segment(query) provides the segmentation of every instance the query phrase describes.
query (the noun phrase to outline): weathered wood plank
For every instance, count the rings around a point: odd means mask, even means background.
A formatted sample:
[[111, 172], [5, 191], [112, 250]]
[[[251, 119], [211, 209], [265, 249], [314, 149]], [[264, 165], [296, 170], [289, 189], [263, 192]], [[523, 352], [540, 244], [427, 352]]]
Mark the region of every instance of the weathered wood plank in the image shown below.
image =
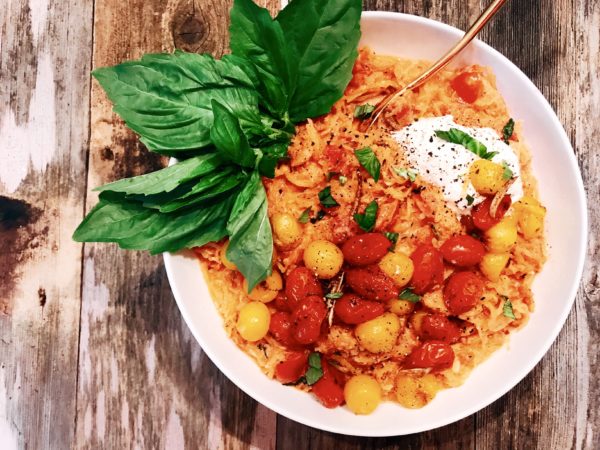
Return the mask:
[[[77, 413], [76, 440], [78, 448], [250, 448], [274, 448], [276, 415], [252, 400], [229, 382], [204, 355], [183, 321], [170, 291], [161, 258], [141, 253], [123, 251], [112, 245], [85, 245], [84, 266], [79, 390]], [[139, 57], [145, 52], [170, 51], [175, 47], [221, 55], [226, 49], [230, 2], [219, 0], [197, 2], [190, 0], [131, 2], [124, 3], [116, 0], [96, 0], [93, 67], [104, 66]], [[111, 112], [111, 106], [95, 82], [92, 87], [91, 142], [88, 180], [91, 187], [119, 178], [157, 169], [167, 162], [147, 151]], [[88, 194], [88, 209], [95, 201], [93, 194]]]
[[85, 158], [88, 144], [89, 78], [92, 15], [91, 2], [72, 1], [52, 2], [42, 0], [34, 2], [18, 0], [2, 4], [0, 11], [0, 165], [0, 445], [3, 449], [22, 448], [69, 448], [72, 444], [75, 414], [80, 300], [81, 246], [71, 241], [70, 236], [82, 216], [85, 191]]

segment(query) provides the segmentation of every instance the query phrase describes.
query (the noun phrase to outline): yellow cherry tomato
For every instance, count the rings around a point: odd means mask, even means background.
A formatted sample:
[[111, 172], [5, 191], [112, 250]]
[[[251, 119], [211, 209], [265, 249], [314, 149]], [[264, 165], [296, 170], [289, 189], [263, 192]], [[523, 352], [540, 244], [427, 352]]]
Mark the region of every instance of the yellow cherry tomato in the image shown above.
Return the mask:
[[265, 337], [268, 331], [270, 322], [270, 313], [266, 305], [260, 302], [249, 302], [240, 309], [236, 325], [236, 329], [243, 339], [250, 342], [255, 342]]
[[503, 187], [506, 182], [503, 177], [504, 169], [502, 166], [486, 159], [479, 159], [471, 164], [469, 171], [469, 178], [473, 186], [478, 193], [482, 195], [494, 195]]
[[490, 252], [497, 253], [505, 253], [510, 251], [516, 243], [518, 235], [517, 228], [514, 218], [510, 216], [507, 216], [498, 223], [488, 230], [485, 233], [487, 247]]
[[400, 299], [393, 299], [388, 302], [388, 309], [395, 314], [400, 316], [404, 316], [410, 314], [414, 310], [415, 304], [409, 301]]
[[431, 401], [437, 393], [443, 387], [440, 381], [432, 374], [428, 374], [421, 376], [409, 373], [402, 373], [397, 377], [396, 384], [396, 399], [401, 405], [407, 408], [416, 409], [421, 408]]
[[412, 277], [414, 270], [414, 265], [411, 259], [405, 254], [398, 252], [392, 252], [385, 255], [378, 264], [381, 270], [393, 280], [399, 288], [406, 286]]
[[298, 245], [302, 237], [302, 228], [297, 219], [289, 214], [277, 213], [271, 217], [271, 223], [273, 227], [274, 241], [277, 246], [283, 249], [291, 249]]
[[486, 253], [481, 261], [479, 266], [482, 273], [491, 281], [497, 281], [500, 277], [502, 271], [506, 266], [508, 262], [510, 255], [509, 253]]
[[[248, 293], [248, 297], [252, 300], [259, 301], [265, 303], [267, 303], [275, 299], [278, 293], [283, 287], [283, 281], [280, 273], [275, 269], [273, 269], [272, 273], [263, 281], [254, 287], [250, 293]], [[248, 283], [244, 278], [243, 286], [244, 292], [248, 292]]]
[[376, 318], [360, 324], [356, 326], [355, 331], [356, 338], [362, 347], [373, 353], [382, 353], [391, 351], [396, 342], [400, 332], [400, 322], [397, 316], [390, 311]]
[[339, 272], [343, 264], [343, 252], [334, 244], [326, 240], [317, 240], [310, 243], [304, 251], [303, 258], [306, 267], [315, 273], [320, 279], [331, 279]]
[[424, 311], [418, 311], [411, 315], [411, 316], [409, 320], [410, 326], [412, 330], [413, 330], [415, 334], [420, 335], [422, 330], [422, 323], [423, 319], [428, 313]]
[[381, 401], [382, 397], [381, 387], [375, 378], [368, 375], [355, 375], [346, 382], [344, 389], [344, 398], [349, 409], [356, 414], [365, 415], [372, 413], [377, 407]]

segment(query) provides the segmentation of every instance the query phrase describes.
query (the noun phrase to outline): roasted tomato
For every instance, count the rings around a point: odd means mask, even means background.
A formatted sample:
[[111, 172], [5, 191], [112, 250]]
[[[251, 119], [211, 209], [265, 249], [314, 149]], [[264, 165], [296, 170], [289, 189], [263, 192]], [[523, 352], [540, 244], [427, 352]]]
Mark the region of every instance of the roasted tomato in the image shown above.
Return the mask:
[[321, 363], [323, 371], [323, 376], [312, 387], [312, 391], [320, 402], [327, 408], [334, 408], [340, 406], [344, 403], [344, 395], [343, 390], [344, 384], [343, 375], [336, 369], [329, 364], [327, 362], [323, 356], [321, 359]]
[[323, 298], [319, 296], [312, 295], [301, 300], [297, 307], [291, 315], [293, 338], [299, 343], [304, 345], [311, 344], [317, 341], [320, 335], [321, 329], [321, 325], [327, 314], [327, 310]]
[[485, 247], [479, 240], [467, 235], [457, 235], [449, 238], [440, 248], [443, 258], [450, 263], [460, 267], [470, 267], [479, 264], [485, 254]]
[[399, 295], [399, 290], [393, 280], [388, 277], [377, 265], [372, 265], [364, 267], [348, 269], [346, 272], [346, 281], [353, 290], [362, 297], [370, 300], [381, 301], [388, 301], [395, 298]]
[[354, 325], [362, 323], [375, 318], [381, 315], [385, 312], [385, 308], [381, 303], [373, 301], [365, 300], [354, 294], [346, 294], [336, 301], [334, 309], [336, 315], [343, 323]]
[[279, 292], [275, 298], [274, 302], [272, 303], [278, 310], [287, 312], [291, 312], [291, 309], [286, 296], [284, 292], [283, 291], [279, 291]]
[[354, 266], [362, 266], [374, 264], [380, 260], [388, 251], [392, 243], [381, 233], [367, 233], [360, 235], [354, 236], [350, 238], [343, 244], [342, 249], [345, 261]]
[[426, 342], [416, 347], [404, 361], [404, 367], [408, 369], [419, 368], [430, 368], [439, 370], [448, 368], [452, 366], [454, 359], [454, 353], [452, 347], [447, 343], [431, 341], [432, 342]]
[[460, 98], [467, 103], [473, 103], [483, 94], [483, 85], [480, 73], [474, 70], [468, 70], [455, 77], [451, 82], [451, 86]]
[[442, 253], [430, 244], [420, 244], [411, 255], [414, 266], [414, 272], [412, 278], [411, 285], [415, 293], [422, 295], [436, 286], [442, 284], [443, 280], [444, 268]]
[[429, 314], [424, 316], [421, 323], [420, 332], [420, 336], [425, 340], [439, 341], [450, 344], [456, 343], [460, 338], [460, 331], [459, 327], [445, 316], [441, 314]]
[[287, 277], [285, 283], [285, 291], [288, 304], [291, 310], [295, 310], [301, 301], [308, 296], [314, 295], [322, 297], [323, 295], [323, 290], [316, 276], [306, 267], [296, 267]]
[[490, 212], [490, 208], [494, 197], [490, 197], [473, 207], [472, 212], [473, 225], [480, 230], [485, 231], [497, 224], [504, 216], [510, 207], [512, 201], [510, 195], [505, 195], [497, 208], [496, 214], [493, 218]]
[[271, 315], [269, 330], [270, 334], [274, 336], [277, 341], [289, 348], [298, 347], [298, 343], [294, 340], [293, 334], [292, 319], [290, 314], [286, 312], [280, 311]]
[[452, 315], [459, 315], [464, 313], [473, 308], [481, 297], [484, 289], [484, 284], [480, 277], [472, 272], [465, 271], [461, 272], [456, 272], [447, 279], [443, 292], [445, 304]]
[[278, 364], [275, 369], [275, 378], [282, 383], [292, 383], [296, 381], [305, 374], [308, 367], [308, 357], [309, 353], [305, 351], [306, 352], [295, 352], [289, 353], [286, 359]]

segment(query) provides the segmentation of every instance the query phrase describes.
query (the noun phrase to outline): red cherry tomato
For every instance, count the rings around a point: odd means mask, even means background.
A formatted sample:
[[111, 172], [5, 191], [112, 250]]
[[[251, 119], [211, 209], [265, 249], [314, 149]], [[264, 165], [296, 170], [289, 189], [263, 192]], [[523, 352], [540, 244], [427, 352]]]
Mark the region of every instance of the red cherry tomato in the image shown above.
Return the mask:
[[421, 337], [426, 340], [440, 341], [449, 344], [457, 343], [460, 338], [460, 331], [459, 327], [445, 316], [441, 314], [430, 314], [423, 317], [421, 324]]
[[279, 311], [291, 312], [291, 309], [286, 296], [284, 292], [283, 291], [279, 291], [273, 303], [276, 309], [281, 310]]
[[344, 403], [344, 398], [343, 387], [345, 382], [343, 378], [343, 374], [326, 362], [325, 358], [321, 357], [321, 361], [323, 372], [323, 376], [312, 387], [312, 391], [320, 402], [327, 408], [334, 408], [340, 406]]
[[377, 233], [367, 233], [360, 235], [354, 236], [348, 239], [342, 246], [342, 251], [345, 259], [350, 265], [359, 266], [363, 266], [373, 264], [379, 261], [389, 250], [391, 243], [383, 234]]
[[454, 78], [451, 82], [451, 86], [462, 100], [467, 103], [473, 103], [480, 97], [483, 92], [483, 84], [481, 79], [481, 75], [477, 72], [469, 71], [465, 71]]
[[316, 276], [306, 267], [298, 267], [290, 272], [286, 279], [285, 291], [289, 307], [293, 310], [297, 308], [298, 304], [305, 298], [310, 295], [323, 296], [322, 288]]
[[493, 198], [489, 197], [482, 202], [473, 207], [471, 215], [472, 217], [474, 226], [480, 230], [485, 231], [497, 224], [504, 216], [510, 207], [512, 201], [510, 195], [505, 195], [502, 199], [497, 209], [496, 214], [493, 218], [490, 213], [490, 209]]
[[456, 272], [447, 279], [443, 292], [445, 304], [452, 315], [459, 315], [468, 311], [474, 307], [481, 298], [484, 288], [484, 283], [479, 277], [472, 272], [463, 271], [465, 272]]
[[307, 297], [300, 301], [298, 306], [291, 315], [293, 336], [296, 341], [303, 345], [311, 344], [317, 341], [321, 332], [321, 325], [327, 314], [327, 310], [323, 298], [315, 295]]
[[449, 238], [440, 248], [440, 250], [445, 260], [459, 267], [470, 267], [479, 264], [485, 254], [485, 247], [479, 240], [467, 235], [457, 235]]
[[415, 348], [411, 353], [404, 361], [404, 367], [409, 369], [416, 368], [446, 369], [452, 366], [454, 359], [454, 353], [452, 347], [446, 343], [433, 341], [429, 342], [426, 342]]
[[364, 267], [348, 269], [346, 272], [346, 281], [353, 290], [362, 297], [370, 300], [381, 301], [388, 301], [399, 296], [399, 290], [393, 281], [376, 265], [372, 265]]
[[411, 255], [414, 266], [414, 272], [412, 278], [411, 285], [415, 293], [421, 295], [432, 289], [437, 285], [441, 285], [443, 281], [444, 267], [442, 253], [430, 244], [420, 244]]
[[298, 343], [294, 340], [293, 334], [292, 319], [290, 313], [279, 311], [271, 315], [269, 327], [269, 331], [275, 338], [280, 343], [289, 348], [293, 348], [298, 347]]
[[381, 315], [385, 312], [384, 306], [378, 302], [365, 300], [354, 294], [346, 294], [336, 301], [334, 309], [336, 315], [343, 323], [354, 325], [362, 323], [375, 318]]
[[296, 381], [305, 374], [308, 367], [308, 352], [293, 352], [288, 354], [287, 358], [276, 366], [275, 371], [275, 378], [282, 383], [292, 383]]

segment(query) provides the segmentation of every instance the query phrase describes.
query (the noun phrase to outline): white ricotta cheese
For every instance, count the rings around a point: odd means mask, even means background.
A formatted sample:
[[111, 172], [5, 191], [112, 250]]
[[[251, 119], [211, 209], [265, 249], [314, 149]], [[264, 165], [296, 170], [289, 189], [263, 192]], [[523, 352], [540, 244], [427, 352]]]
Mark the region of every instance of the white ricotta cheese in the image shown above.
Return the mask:
[[[520, 174], [519, 160], [512, 148], [501, 140], [496, 131], [490, 128], [473, 128], [465, 127], [455, 123], [452, 116], [448, 116], [420, 119], [398, 131], [392, 132], [393, 136], [404, 149], [405, 156], [411, 168], [419, 174], [424, 180], [441, 188], [449, 206], [462, 215], [467, 213], [471, 206], [479, 203], [485, 199], [476, 192], [469, 180], [468, 174], [470, 166], [479, 157], [462, 145], [450, 143], [436, 136], [435, 130], [447, 131], [452, 128], [458, 129], [468, 134], [486, 146], [488, 152], [498, 152], [491, 160], [499, 164], [505, 162], [517, 178], [508, 191], [511, 196], [513, 203], [519, 200], [523, 195], [523, 189]], [[467, 196], [474, 197], [473, 205], [468, 205]]]

